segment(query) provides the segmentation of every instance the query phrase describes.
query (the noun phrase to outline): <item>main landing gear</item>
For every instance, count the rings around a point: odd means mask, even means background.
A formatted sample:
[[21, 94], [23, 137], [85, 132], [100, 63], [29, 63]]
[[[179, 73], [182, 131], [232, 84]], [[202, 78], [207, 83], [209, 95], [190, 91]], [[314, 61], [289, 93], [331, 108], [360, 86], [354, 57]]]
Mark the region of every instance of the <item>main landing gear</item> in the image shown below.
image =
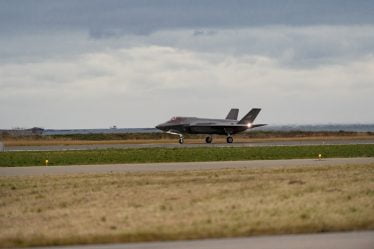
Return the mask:
[[227, 140], [227, 143], [233, 143], [233, 138], [229, 135], [226, 140]]
[[[208, 136], [205, 138], [205, 142], [208, 144], [212, 143], [213, 139], [212, 136]], [[228, 144], [229, 143], [233, 143], [233, 137], [230, 136], [232, 135], [228, 135], [226, 140]]]
[[212, 143], [213, 140], [212, 136], [207, 136], [205, 140], [207, 144], [208, 142], [208, 144]]
[[[211, 144], [213, 140], [213, 137], [212, 136], [208, 136], [205, 139], [205, 141], [207, 144]], [[230, 136], [232, 135], [228, 135], [226, 139], [227, 143], [231, 143], [229, 144], [233, 143], [233, 137]], [[184, 137], [180, 135], [179, 140], [179, 144], [184, 144]]]

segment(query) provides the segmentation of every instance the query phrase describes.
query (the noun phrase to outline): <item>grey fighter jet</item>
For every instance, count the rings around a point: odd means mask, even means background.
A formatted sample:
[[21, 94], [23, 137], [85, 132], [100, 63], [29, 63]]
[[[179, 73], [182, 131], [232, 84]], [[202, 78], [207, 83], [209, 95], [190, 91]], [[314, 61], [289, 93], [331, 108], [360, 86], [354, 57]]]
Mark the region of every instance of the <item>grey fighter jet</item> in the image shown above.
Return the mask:
[[182, 144], [184, 143], [184, 138], [183, 134], [204, 134], [209, 135], [205, 138], [206, 143], [212, 143], [213, 140], [212, 135], [227, 135], [227, 143], [232, 143], [233, 141], [232, 135], [250, 129], [266, 125], [267, 124], [253, 124], [255, 119], [261, 110], [262, 109], [257, 108], [253, 108], [239, 121], [237, 121], [239, 109], [231, 109], [226, 118], [227, 119], [211, 119], [191, 117], [174, 117], [168, 121], [164, 123], [157, 125], [156, 128], [166, 132], [167, 133], [177, 135], [179, 136], [179, 143]]

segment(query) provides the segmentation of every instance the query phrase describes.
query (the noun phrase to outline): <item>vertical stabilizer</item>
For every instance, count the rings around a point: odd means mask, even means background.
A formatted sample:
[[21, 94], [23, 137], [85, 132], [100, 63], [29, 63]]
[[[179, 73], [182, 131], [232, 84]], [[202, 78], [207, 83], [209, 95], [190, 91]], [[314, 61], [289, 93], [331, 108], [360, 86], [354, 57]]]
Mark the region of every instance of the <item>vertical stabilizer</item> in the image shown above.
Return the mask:
[[232, 108], [228, 114], [226, 118], [228, 120], [237, 120], [239, 111], [240, 110], [236, 108]]
[[253, 121], [254, 121], [261, 110], [260, 108], [254, 108], [250, 110], [238, 123], [239, 124], [244, 124], [253, 123]]

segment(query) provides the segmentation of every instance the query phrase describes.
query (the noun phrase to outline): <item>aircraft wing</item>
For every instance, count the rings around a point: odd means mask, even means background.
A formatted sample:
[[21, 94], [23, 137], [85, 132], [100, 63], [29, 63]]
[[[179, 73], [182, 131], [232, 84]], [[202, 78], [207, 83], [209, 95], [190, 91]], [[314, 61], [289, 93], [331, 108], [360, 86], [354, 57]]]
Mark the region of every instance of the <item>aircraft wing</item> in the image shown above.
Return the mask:
[[196, 127], [204, 127], [221, 128], [230, 128], [241, 127], [254, 128], [264, 126], [268, 124], [233, 124], [229, 124], [211, 123], [195, 123], [190, 125], [191, 128]]
[[242, 124], [232, 123], [233, 124], [227, 123], [217, 123], [211, 122], [213, 123], [205, 122], [203, 123], [194, 123], [190, 124], [190, 127], [221, 127], [247, 127], [247, 125], [246, 124]]

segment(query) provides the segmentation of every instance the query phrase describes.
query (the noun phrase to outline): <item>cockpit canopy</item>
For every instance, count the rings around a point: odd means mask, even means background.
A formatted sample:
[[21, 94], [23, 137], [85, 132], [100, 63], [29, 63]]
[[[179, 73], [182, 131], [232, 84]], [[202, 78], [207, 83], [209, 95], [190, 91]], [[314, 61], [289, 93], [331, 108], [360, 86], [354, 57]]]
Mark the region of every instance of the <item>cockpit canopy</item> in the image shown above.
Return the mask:
[[184, 119], [181, 117], [173, 117], [166, 123], [179, 123], [183, 121]]

